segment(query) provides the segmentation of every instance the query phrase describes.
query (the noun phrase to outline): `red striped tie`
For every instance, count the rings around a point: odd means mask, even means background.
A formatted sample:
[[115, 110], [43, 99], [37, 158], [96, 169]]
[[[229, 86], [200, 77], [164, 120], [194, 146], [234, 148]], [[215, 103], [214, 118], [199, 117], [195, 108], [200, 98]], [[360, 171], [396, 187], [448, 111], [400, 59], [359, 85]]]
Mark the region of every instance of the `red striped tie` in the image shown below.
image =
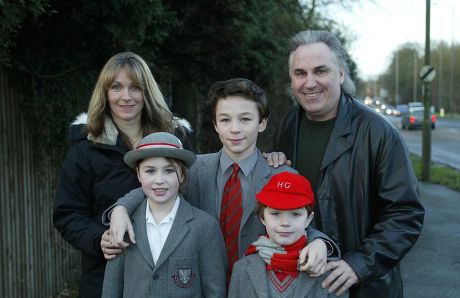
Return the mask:
[[226, 243], [227, 253], [229, 264], [229, 274], [231, 274], [233, 265], [239, 258], [238, 251], [238, 240], [242, 211], [242, 196], [240, 180], [238, 176], [239, 166], [235, 162], [233, 165], [233, 170], [231, 175], [225, 184], [222, 201], [220, 219], [220, 223], [224, 238]]

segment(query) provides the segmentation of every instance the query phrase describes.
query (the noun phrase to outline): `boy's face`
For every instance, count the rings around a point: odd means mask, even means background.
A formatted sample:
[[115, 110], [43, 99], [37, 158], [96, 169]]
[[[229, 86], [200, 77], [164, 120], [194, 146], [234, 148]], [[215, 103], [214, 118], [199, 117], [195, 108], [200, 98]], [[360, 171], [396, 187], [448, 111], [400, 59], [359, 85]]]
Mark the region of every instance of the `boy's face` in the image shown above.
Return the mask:
[[216, 107], [215, 124], [215, 129], [218, 134], [226, 153], [235, 161], [242, 160], [251, 154], [255, 150], [258, 133], [265, 130], [267, 123], [267, 118], [260, 121], [259, 114], [256, 103], [241, 96], [231, 96], [219, 100]]
[[286, 210], [280, 210], [267, 207], [264, 210], [264, 219], [260, 218], [266, 229], [267, 233], [272, 241], [280, 245], [290, 245], [297, 241], [304, 233], [306, 228], [312, 220], [314, 214], [312, 211], [309, 216], [306, 208], [302, 207], [302, 208]]
[[151, 204], [156, 205], [169, 204], [173, 205], [178, 194], [180, 184], [183, 180], [183, 177], [178, 166], [170, 162], [166, 159], [162, 157], [153, 157], [142, 160], [137, 169], [138, 178], [142, 185], [142, 188], [145, 194], [149, 199]]

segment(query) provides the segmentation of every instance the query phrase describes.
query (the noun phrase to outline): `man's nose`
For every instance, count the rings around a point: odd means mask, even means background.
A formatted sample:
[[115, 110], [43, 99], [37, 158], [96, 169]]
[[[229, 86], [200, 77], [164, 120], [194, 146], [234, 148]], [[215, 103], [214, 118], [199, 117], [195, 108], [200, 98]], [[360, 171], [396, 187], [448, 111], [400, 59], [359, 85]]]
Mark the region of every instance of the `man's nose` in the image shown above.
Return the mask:
[[316, 85], [316, 77], [314, 75], [308, 74], [305, 78], [304, 86], [307, 88], [314, 88]]

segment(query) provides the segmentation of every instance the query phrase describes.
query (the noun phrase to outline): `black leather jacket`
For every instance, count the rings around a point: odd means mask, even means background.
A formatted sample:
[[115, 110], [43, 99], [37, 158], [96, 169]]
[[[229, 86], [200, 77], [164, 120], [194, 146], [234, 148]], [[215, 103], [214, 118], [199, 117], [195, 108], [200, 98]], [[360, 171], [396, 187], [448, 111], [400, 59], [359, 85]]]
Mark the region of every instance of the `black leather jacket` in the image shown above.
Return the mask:
[[[317, 183], [314, 187], [317, 201], [319, 205], [323, 232], [332, 238], [340, 247], [343, 259], [354, 269], [359, 279], [359, 284], [351, 288], [350, 297], [402, 297], [402, 281], [398, 263], [414, 244], [421, 232], [424, 216], [424, 209], [420, 203], [418, 187], [405, 144], [397, 130], [383, 117], [347, 95], [342, 95], [334, 127], [321, 164], [317, 179]], [[296, 148], [299, 125], [299, 115], [304, 111], [299, 107], [295, 107], [283, 120], [274, 135], [273, 150], [284, 152], [294, 165], [300, 153]]]

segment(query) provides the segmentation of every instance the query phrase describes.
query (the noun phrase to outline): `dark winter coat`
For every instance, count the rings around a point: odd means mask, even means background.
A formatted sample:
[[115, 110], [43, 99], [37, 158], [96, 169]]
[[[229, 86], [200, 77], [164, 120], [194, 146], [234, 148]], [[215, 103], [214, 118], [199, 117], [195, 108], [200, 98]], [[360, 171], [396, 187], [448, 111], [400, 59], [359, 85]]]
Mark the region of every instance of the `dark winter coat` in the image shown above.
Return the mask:
[[136, 173], [123, 162], [123, 155], [130, 150], [122, 141], [114, 124], [108, 117], [105, 122], [105, 132], [100, 137], [95, 138], [86, 132], [86, 115], [81, 115], [72, 125], [70, 131], [71, 146], [68, 152], [61, 170], [56, 193], [53, 220], [54, 226], [61, 234], [64, 239], [81, 252], [81, 276], [79, 290], [79, 297], [101, 297], [103, 280], [106, 262], [100, 247], [101, 235], [108, 228], [101, 223], [102, 212], [117, 200], [131, 190], [140, 186]]
[[[342, 258], [351, 266], [358, 276], [360, 284], [351, 288], [350, 297], [402, 297], [402, 280], [398, 263], [414, 244], [421, 232], [424, 216], [424, 209], [420, 203], [418, 187], [405, 144], [397, 130], [385, 118], [348, 96], [342, 95], [335, 123], [319, 170], [315, 192], [320, 211], [322, 230], [338, 244], [342, 252]], [[294, 168], [297, 157], [303, 152], [297, 152], [296, 146], [299, 127], [299, 115], [304, 111], [299, 107], [295, 107], [283, 120], [274, 135], [273, 150], [284, 152], [293, 163]]]

